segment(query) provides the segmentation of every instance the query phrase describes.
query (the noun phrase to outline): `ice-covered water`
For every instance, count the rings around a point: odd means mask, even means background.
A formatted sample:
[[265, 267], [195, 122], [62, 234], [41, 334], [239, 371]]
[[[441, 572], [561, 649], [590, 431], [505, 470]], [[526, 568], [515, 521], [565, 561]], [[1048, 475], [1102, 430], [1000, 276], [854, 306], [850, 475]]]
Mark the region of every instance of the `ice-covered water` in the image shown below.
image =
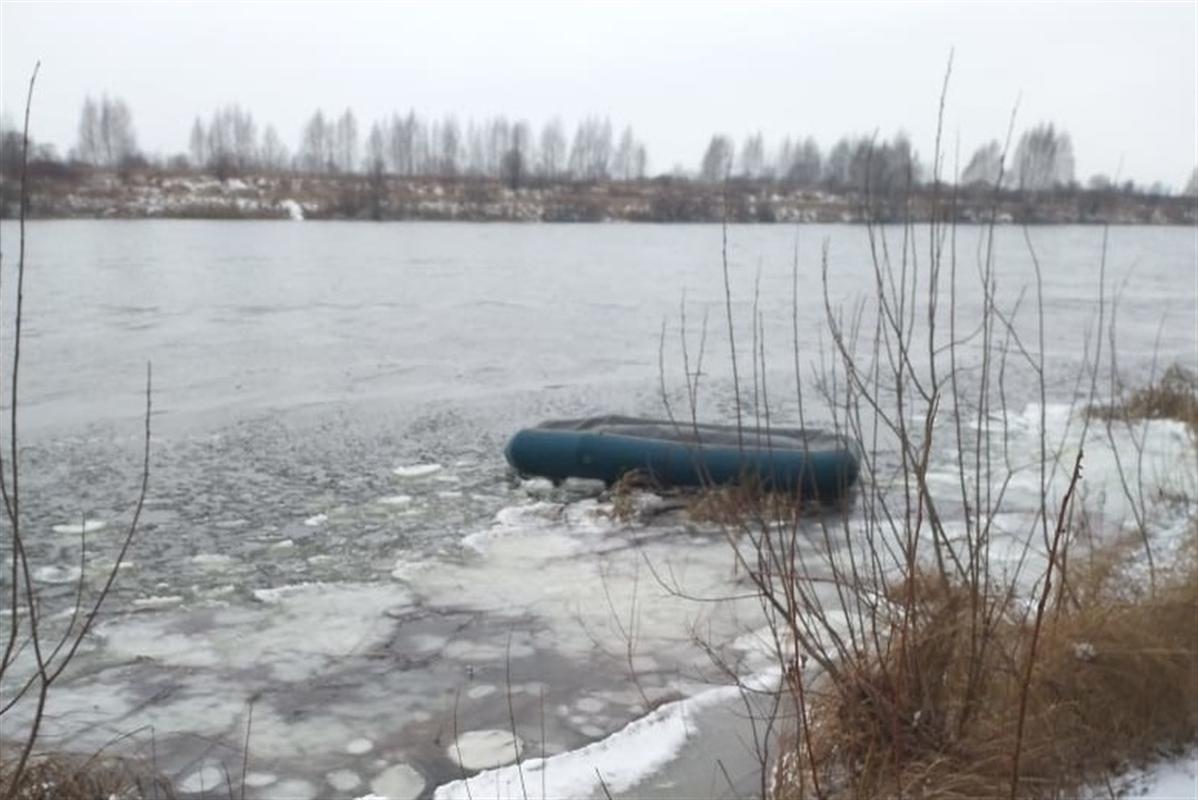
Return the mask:
[[[396, 225], [54, 222], [30, 225], [31, 271], [27, 277], [23, 481], [40, 591], [51, 614], [69, 613], [84, 538], [86, 578], [94, 587], [126, 529], [137, 485], [143, 361], [154, 360], [155, 402], [152, 481], [142, 526], [109, 607], [50, 706], [46, 743], [92, 751], [111, 742], [148, 756], [186, 791], [221, 791], [227, 768], [240, 789], [241, 755], [248, 729], [247, 797], [457, 796], [470, 787], [521, 796], [600, 793], [596, 766], [612, 791], [665, 796], [728, 789], [722, 774], [702, 788], [666, 771], [703, 730], [729, 728], [722, 679], [696, 641], [715, 643], [749, 672], [760, 613], [754, 600], [695, 601], [744, 593], [721, 535], [667, 517], [621, 523], [590, 486], [515, 482], [506, 474], [501, 447], [513, 429], [549, 417], [609, 411], [660, 415], [657, 338], [664, 317], [674, 319], [685, 288], [692, 335], [705, 309], [713, 315], [705, 412], [712, 418], [732, 413], [725, 361], [714, 331], [722, 309], [718, 227]], [[1190, 230], [1113, 230], [1110, 274], [1136, 269], [1121, 298], [1121, 346], [1129, 373], [1146, 374], [1151, 356], [1193, 364], [1195, 244]], [[1051, 366], [1049, 421], [1056, 431], [1071, 423], [1072, 373], [1092, 314], [1100, 235], [1094, 228], [1034, 230], [1045, 272]], [[731, 231], [735, 313], [745, 316], [759, 262], [768, 351], [790, 364], [790, 259], [794, 230], [766, 227]], [[823, 310], [818, 288], [819, 241], [829, 238], [838, 298], [869, 290], [866, 243], [859, 227], [803, 228], [799, 324], [807, 360], [817, 361]], [[996, 559], [1003, 559], [1001, 533], [1026, 530], [1038, 495], [1038, 472], [1024, 471], [1009, 486], [1008, 514], [996, 522]], [[1186, 434], [1165, 422], [1150, 430], [1146, 471], [1178, 481]], [[1014, 380], [1008, 406], [1017, 451], [1036, 453], [1037, 398]], [[1015, 231], [1003, 231], [1003, 291], [1013, 296], [1033, 278]], [[1099, 493], [1112, 456], [1099, 442], [1087, 447], [1087, 490]], [[951, 452], [937, 452], [929, 480], [957, 493]], [[1125, 514], [1116, 486], [1107, 486], [1103, 507], [1113, 520]], [[733, 743], [717, 758], [740, 779]]]

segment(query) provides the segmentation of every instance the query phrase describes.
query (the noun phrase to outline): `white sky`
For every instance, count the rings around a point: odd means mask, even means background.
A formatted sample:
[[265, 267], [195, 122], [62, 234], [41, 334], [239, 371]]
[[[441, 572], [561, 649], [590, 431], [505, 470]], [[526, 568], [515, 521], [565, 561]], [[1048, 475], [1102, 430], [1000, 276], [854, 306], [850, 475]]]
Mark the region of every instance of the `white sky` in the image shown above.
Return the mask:
[[462, 119], [501, 113], [539, 124], [559, 113], [569, 126], [588, 113], [609, 114], [617, 128], [628, 122], [648, 146], [651, 171], [696, 167], [712, 132], [728, 132], [739, 141], [759, 128], [774, 145], [785, 135], [814, 135], [825, 150], [842, 134], [906, 130], [924, 156], [932, 151], [938, 95], [949, 48], [956, 51], [947, 122], [949, 159], [959, 138], [962, 165], [976, 145], [1005, 134], [1011, 107], [1021, 97], [1016, 131], [1045, 119], [1073, 134], [1079, 180], [1099, 172], [1180, 187], [1198, 160], [1196, 133], [1197, 2], [917, 3], [614, 2], [456, 3], [73, 3], [0, 1], [0, 107], [17, 119], [33, 61], [42, 59], [32, 133], [66, 151], [75, 143], [78, 114], [85, 95], [107, 92], [129, 102], [142, 149], [165, 154], [184, 151], [193, 118], [232, 101], [251, 109], [261, 128], [272, 122], [292, 149], [305, 119], [318, 107], [336, 112], [352, 106], [364, 133], [373, 119], [411, 107], [427, 118], [455, 112]]

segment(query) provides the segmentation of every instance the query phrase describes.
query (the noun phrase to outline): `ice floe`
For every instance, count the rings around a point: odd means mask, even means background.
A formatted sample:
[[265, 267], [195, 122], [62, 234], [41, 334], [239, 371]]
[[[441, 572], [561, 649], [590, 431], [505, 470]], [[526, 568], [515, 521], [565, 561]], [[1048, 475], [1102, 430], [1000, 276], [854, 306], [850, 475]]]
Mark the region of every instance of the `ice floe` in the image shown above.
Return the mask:
[[362, 778], [355, 772], [348, 769], [338, 769], [326, 774], [325, 778], [329, 785], [338, 792], [350, 792], [362, 784]]
[[466, 770], [474, 771], [498, 767], [516, 761], [523, 752], [524, 744], [520, 737], [509, 731], [493, 729], [471, 731], [463, 733], [447, 748], [447, 754], [450, 759]]
[[354, 738], [345, 745], [345, 752], [352, 755], [362, 755], [370, 752], [374, 748], [374, 744], [371, 740], [364, 738]]
[[218, 762], [212, 761], [206, 761], [197, 769], [190, 773], [178, 782], [178, 788], [184, 792], [191, 793], [204, 793], [223, 786], [226, 781], [226, 775], [224, 767]]
[[107, 527], [107, 521], [96, 519], [86, 519], [79, 522], [64, 523], [52, 526], [53, 532], [61, 534], [72, 534], [77, 535], [95, 532], [103, 529]]
[[389, 800], [415, 800], [423, 791], [425, 784], [425, 780], [419, 772], [407, 764], [400, 763], [387, 768], [372, 779], [370, 785], [372, 792], [381, 795]]
[[32, 572], [32, 576], [35, 582], [49, 584], [62, 584], [75, 583], [81, 576], [81, 569], [77, 566], [46, 565], [35, 568]]
[[393, 469], [393, 474], [402, 478], [419, 478], [429, 476], [441, 471], [443, 469], [442, 465], [435, 463], [423, 463], [400, 466]]

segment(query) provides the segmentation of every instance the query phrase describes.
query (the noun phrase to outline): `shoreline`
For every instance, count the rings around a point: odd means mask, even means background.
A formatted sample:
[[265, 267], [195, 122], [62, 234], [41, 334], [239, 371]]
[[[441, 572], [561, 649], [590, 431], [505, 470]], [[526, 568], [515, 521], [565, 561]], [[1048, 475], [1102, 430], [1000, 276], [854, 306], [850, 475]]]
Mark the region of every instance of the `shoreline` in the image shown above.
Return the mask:
[[[869, 192], [847, 187], [805, 187], [775, 181], [736, 179], [720, 185], [674, 177], [602, 182], [541, 181], [515, 184], [474, 177], [427, 178], [350, 174], [261, 173], [222, 178], [200, 173], [146, 169], [124, 172], [76, 168], [45, 171], [32, 164], [28, 219], [231, 219], [584, 223], [636, 223], [881, 224], [922, 223], [1068, 225], [1198, 225], [1198, 199], [1186, 196], [1160, 196], [1067, 188], [1035, 193], [947, 185]], [[19, 203], [19, 176], [6, 176], [0, 195], [0, 218], [15, 218]]]

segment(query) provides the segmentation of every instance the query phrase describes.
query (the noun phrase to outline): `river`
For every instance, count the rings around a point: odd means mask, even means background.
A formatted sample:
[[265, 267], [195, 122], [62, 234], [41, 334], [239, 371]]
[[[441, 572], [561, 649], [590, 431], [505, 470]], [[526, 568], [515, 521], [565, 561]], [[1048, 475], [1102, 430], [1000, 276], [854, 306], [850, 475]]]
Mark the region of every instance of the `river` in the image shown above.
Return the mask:
[[[742, 584], [720, 534], [678, 521], [625, 524], [583, 487], [556, 489], [508, 475], [501, 448], [512, 431], [545, 419], [607, 412], [662, 416], [662, 365], [668, 398], [684, 403], [679, 326], [684, 305], [694, 360], [705, 313], [709, 319], [700, 413], [725, 422], [733, 413], [719, 226], [133, 221], [41, 221], [29, 224], [21, 394], [23, 513], [48, 614], [69, 611], [79, 559], [81, 519], [87, 532], [87, 583], [96, 586], [130, 518], [138, 487], [146, 363], [153, 362], [151, 482], [141, 528], [102, 618], [51, 701], [44, 744], [90, 752], [105, 746], [149, 758], [185, 792], [224, 794], [225, 768], [240, 791], [243, 747], [249, 751], [247, 798], [414, 796], [513, 759], [513, 726], [522, 759], [558, 756], [527, 775], [529, 796], [598, 793], [593, 766], [616, 794], [683, 796], [753, 791], [753, 764], [727, 731], [734, 706], [699, 638], [750, 672], [769, 669], [750, 638], [762, 625], [755, 600], [703, 604], [666, 591], [649, 568], [667, 566], [688, 594], [733, 595]], [[793, 414], [782, 386], [793, 385], [794, 331], [804, 372], [831, 356], [824, 304], [848, 308], [875, 285], [865, 227], [732, 226], [727, 232], [732, 309], [746, 377], [756, 303], [778, 420]], [[1198, 244], [1192, 228], [1116, 227], [1105, 250], [1106, 301], [1117, 295], [1120, 366], [1135, 380], [1173, 361], [1194, 367]], [[1104, 230], [1094, 227], [1043, 227], [1027, 231], [1042, 275], [1049, 402], [1055, 407], [1077, 401], [1075, 376], [1095, 330]], [[1036, 272], [1023, 230], [1003, 227], [996, 232], [999, 295], [1008, 306], [1026, 292], [1015, 323], [1034, 346]], [[966, 226], [956, 231], [959, 273], [973, 286], [986, 231]], [[7, 221], [1, 229], [7, 321], [18, 231]], [[1018, 415], [1037, 399], [1032, 384], [1013, 378], [1007, 406]], [[962, 291], [958, 306], [963, 326], [981, 315], [979, 293]], [[919, 227], [920, 269], [926, 269], [927, 228]], [[886, 229], [896, 259], [903, 231]]]

